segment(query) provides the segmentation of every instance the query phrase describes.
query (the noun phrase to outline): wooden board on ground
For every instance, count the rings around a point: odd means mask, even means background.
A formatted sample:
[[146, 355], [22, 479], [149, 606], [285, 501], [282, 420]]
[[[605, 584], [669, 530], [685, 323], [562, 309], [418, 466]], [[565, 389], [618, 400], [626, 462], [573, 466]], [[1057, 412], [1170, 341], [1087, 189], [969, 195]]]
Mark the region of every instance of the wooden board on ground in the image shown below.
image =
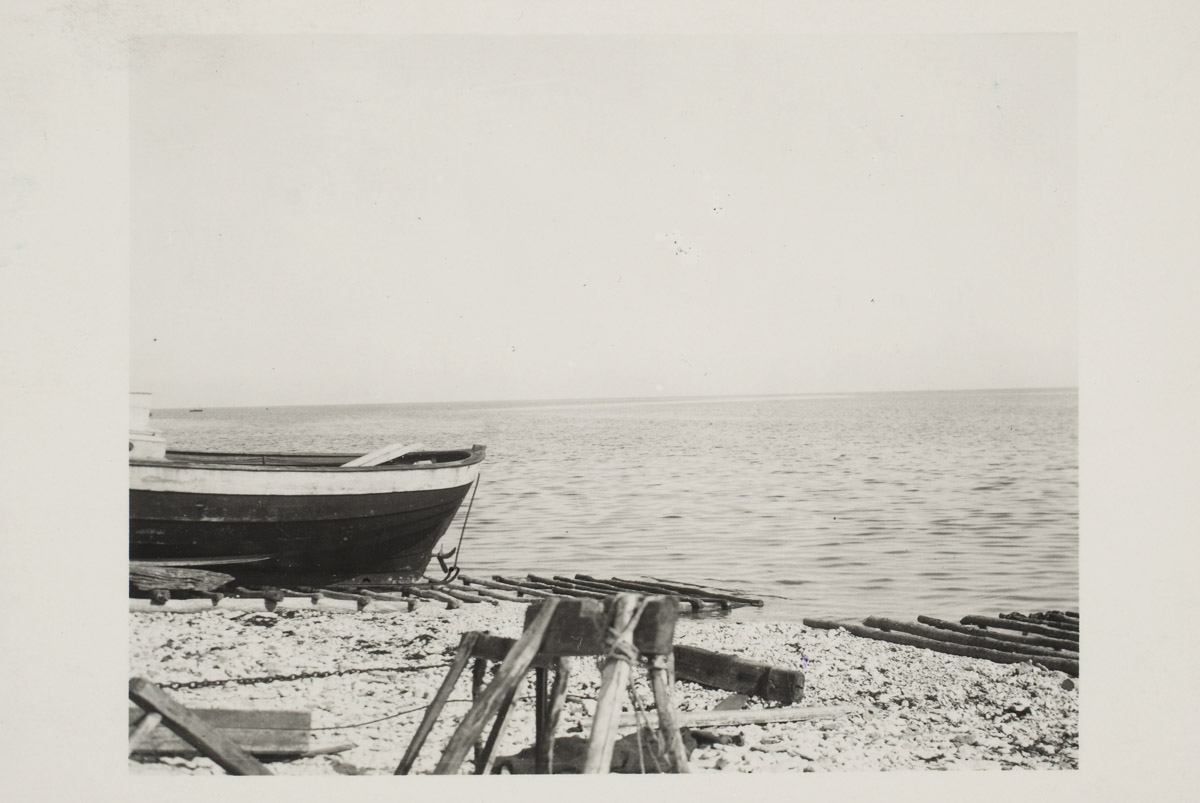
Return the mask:
[[[252, 755], [261, 758], [283, 758], [337, 752], [352, 748], [352, 744], [344, 742], [323, 744], [314, 743], [310, 737], [311, 712], [298, 710], [194, 709], [190, 712]], [[193, 757], [199, 754], [198, 750], [166, 727], [161, 725], [142, 737], [133, 755], [164, 755]], [[139, 706], [130, 704], [128, 714], [130, 728], [134, 727], [146, 713]]]

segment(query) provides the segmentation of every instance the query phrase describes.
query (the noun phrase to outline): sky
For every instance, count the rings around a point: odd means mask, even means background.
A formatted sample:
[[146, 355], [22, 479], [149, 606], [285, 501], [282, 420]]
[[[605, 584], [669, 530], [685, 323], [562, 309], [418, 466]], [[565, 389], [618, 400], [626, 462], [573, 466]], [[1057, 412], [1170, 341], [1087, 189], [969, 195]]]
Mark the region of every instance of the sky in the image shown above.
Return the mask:
[[1071, 386], [1077, 385], [1077, 167], [1075, 39], [1068, 34], [871, 36], [166, 36], [135, 39], [130, 72], [131, 246], [130, 389], [150, 392], [162, 407], [720, 395]]

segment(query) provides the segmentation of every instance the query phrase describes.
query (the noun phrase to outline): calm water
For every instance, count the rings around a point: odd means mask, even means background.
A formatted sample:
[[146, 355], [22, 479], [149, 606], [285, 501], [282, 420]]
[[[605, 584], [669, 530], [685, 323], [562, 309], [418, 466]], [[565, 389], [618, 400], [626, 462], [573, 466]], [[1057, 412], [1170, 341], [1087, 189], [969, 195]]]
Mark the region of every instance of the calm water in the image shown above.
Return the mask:
[[[1078, 527], [1077, 392], [1073, 389], [704, 399], [206, 409], [202, 412], [155, 410], [153, 422], [173, 448], [260, 451], [365, 451], [393, 441], [445, 448], [484, 442], [489, 448], [459, 559], [465, 574], [593, 574], [601, 576], [652, 576], [743, 590], [768, 599], [766, 608], [737, 611], [737, 618], [796, 619], [811, 615], [916, 617], [1078, 608]], [[458, 538], [465, 505], [442, 544], [448, 550]]]

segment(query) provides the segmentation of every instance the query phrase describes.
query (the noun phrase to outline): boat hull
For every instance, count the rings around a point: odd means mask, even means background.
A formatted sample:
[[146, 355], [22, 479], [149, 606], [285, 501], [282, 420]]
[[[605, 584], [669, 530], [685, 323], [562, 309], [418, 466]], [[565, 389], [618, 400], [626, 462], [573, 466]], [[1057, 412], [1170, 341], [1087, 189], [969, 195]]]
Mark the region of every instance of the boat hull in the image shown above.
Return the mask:
[[[477, 447], [463, 459], [425, 465], [347, 469], [318, 465], [277, 465], [285, 458], [268, 456], [261, 465], [206, 463], [195, 457], [170, 462], [145, 461], [146, 465], [131, 465], [130, 514], [130, 559], [166, 565], [206, 567], [233, 575], [238, 582], [307, 585], [354, 582], [386, 584], [418, 581], [425, 573], [438, 540], [444, 535], [477, 475], [483, 447]], [[234, 493], [247, 488], [253, 493]]]

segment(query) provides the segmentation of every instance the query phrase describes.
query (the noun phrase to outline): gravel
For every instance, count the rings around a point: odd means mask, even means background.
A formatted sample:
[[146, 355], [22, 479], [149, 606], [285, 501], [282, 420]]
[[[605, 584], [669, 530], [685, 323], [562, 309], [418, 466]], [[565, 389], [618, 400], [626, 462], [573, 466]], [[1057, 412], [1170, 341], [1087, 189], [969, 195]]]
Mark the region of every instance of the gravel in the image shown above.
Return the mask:
[[[855, 637], [844, 631], [810, 629], [801, 624], [681, 619], [675, 641], [805, 671], [804, 706], [852, 705], [857, 711], [837, 718], [710, 729], [727, 743], [702, 743], [691, 755], [692, 772], [770, 772], [923, 769], [1076, 769], [1078, 765], [1078, 685], [1064, 674], [1025, 664], [1000, 664]], [[282, 606], [273, 612], [219, 607], [185, 611], [130, 611], [129, 673], [161, 684], [271, 677], [269, 682], [172, 689], [168, 692], [188, 707], [312, 710], [315, 744], [350, 742], [356, 746], [341, 753], [269, 763], [274, 774], [392, 774], [439, 686], [462, 632], [481, 629], [512, 638], [521, 635], [525, 606], [515, 603], [465, 605], [455, 611], [430, 601], [411, 611], [348, 611]], [[558, 736], [586, 736], [584, 722], [593, 711], [600, 678], [595, 660], [577, 660]], [[430, 773], [454, 728], [470, 704], [470, 671], [461, 678], [412, 771]], [[526, 681], [497, 755], [515, 754], [533, 743], [533, 686]], [[168, 758], [129, 760], [131, 774], [222, 774], [209, 759]], [[685, 711], [711, 710], [731, 693], [680, 681], [674, 689], [678, 708]], [[636, 698], [649, 709], [653, 699], [643, 671], [634, 671]], [[750, 697], [749, 709], [775, 705]], [[307, 677], [303, 674], [343, 671], [340, 675]]]

